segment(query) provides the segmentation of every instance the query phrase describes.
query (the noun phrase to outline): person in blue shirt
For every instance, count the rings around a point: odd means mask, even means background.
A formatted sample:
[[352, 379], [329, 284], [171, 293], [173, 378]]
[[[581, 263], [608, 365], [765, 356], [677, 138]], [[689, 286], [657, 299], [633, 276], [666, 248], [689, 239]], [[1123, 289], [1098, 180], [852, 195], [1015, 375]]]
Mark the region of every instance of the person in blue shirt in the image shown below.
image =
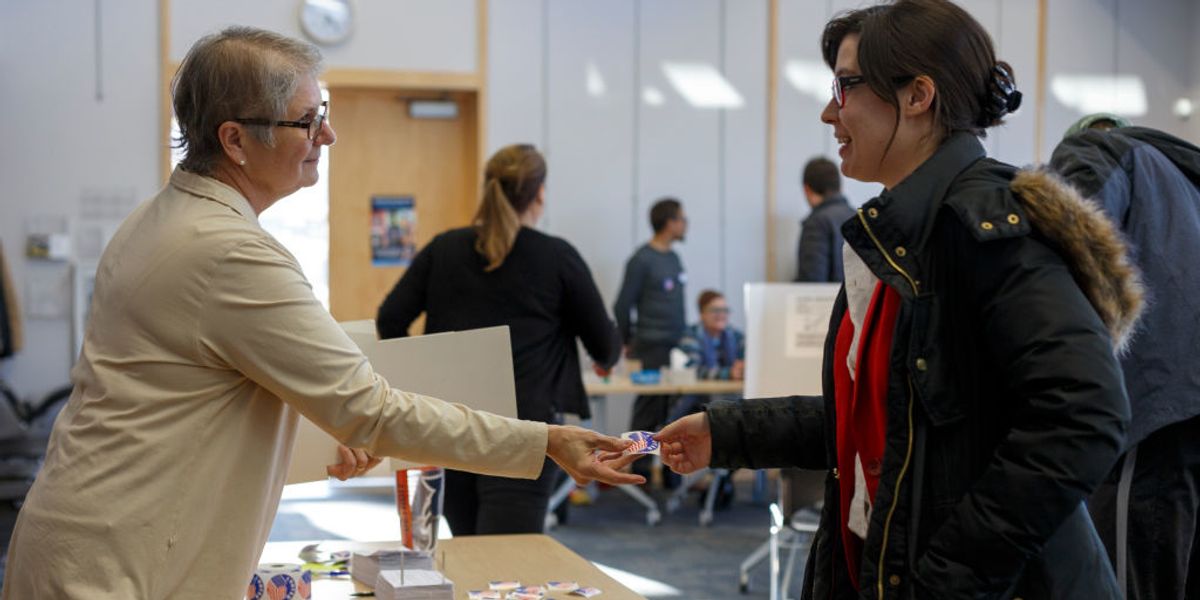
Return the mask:
[[[688, 355], [688, 368], [696, 368], [698, 379], [741, 380], [744, 376], [745, 341], [744, 333], [729, 325], [730, 309], [724, 296], [720, 292], [709, 289], [703, 291], [697, 299], [701, 322], [688, 326], [677, 347]], [[702, 410], [711, 398], [709, 395], [686, 395], [679, 398], [671, 412], [667, 422], [672, 422], [680, 417]]]
[[[700, 322], [687, 327], [677, 347], [688, 355], [687, 367], [696, 369], [698, 380], [742, 380], [744, 376], [745, 338], [743, 333], [729, 324], [730, 309], [724, 295], [717, 291], [706, 289], [698, 296], [698, 306], [700, 313]], [[679, 397], [672, 408], [667, 423], [671, 422], [690, 414], [702, 411], [715, 397], [707, 394], [688, 394]], [[717, 497], [714, 506], [719, 509], [727, 508], [734, 499], [734, 487], [728, 474], [722, 472], [717, 490]], [[721, 395], [721, 399], [738, 400], [738, 395]], [[704, 495], [699, 499], [703, 506]]]

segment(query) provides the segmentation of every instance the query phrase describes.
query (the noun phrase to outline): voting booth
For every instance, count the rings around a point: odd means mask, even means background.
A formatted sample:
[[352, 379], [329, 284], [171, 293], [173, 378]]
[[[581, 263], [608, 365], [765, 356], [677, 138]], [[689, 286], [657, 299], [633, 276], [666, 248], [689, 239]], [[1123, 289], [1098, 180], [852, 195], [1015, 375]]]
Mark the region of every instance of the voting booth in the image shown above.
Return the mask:
[[747, 323], [746, 344], [745, 398], [797, 395], [819, 395], [821, 391], [821, 370], [825, 340], [832, 310], [840, 285], [835, 283], [747, 283], [744, 288]]
[[[434, 397], [503, 416], [516, 418], [517, 413], [510, 338], [507, 326], [384, 340], [378, 340], [374, 320], [343, 322], [342, 327], [363, 352], [375, 370], [394, 387], [405, 391]], [[327, 480], [326, 466], [338, 463], [336, 440], [305, 418], [300, 418], [287, 479], [288, 484]], [[397, 470], [422, 466], [395, 459], [384, 461], [367, 475], [389, 477]]]

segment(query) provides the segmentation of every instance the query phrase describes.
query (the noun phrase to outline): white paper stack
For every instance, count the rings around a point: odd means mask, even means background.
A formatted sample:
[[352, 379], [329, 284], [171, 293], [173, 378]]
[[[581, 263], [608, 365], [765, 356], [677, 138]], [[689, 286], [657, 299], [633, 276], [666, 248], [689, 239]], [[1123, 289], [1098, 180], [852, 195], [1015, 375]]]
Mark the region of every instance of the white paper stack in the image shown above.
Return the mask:
[[408, 569], [404, 570], [386, 570], [380, 571], [374, 588], [376, 600], [454, 600], [454, 585], [439, 572], [431, 569]]
[[434, 568], [431, 554], [426, 551], [416, 551], [405, 548], [397, 550], [381, 550], [366, 554], [357, 552], [352, 555], [350, 561], [350, 570], [353, 578], [365, 585], [374, 586], [380, 571], [406, 569], [425, 569], [430, 570]]

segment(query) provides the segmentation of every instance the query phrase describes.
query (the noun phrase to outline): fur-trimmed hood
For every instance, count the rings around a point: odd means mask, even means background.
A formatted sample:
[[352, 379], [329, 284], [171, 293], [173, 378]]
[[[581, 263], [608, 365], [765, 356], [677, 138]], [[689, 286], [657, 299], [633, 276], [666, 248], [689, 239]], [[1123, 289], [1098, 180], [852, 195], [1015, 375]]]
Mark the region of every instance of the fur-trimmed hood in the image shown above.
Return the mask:
[[1025, 170], [1019, 172], [1012, 181], [1011, 188], [1034, 228], [1062, 253], [1076, 281], [1100, 316], [1108, 329], [1118, 354], [1127, 348], [1144, 306], [1144, 290], [1139, 270], [1130, 259], [1126, 241], [1116, 226], [1095, 203], [1085, 199], [1073, 188], [1055, 175], [1045, 170]]

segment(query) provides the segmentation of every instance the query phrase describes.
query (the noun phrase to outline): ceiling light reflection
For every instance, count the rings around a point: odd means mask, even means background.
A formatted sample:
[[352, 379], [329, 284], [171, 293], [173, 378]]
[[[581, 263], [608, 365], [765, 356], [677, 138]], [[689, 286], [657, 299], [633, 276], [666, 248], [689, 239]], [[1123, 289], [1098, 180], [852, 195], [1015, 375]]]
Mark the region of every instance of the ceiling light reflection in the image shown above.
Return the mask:
[[1133, 75], [1089, 75], [1066, 74], [1054, 76], [1051, 82], [1051, 92], [1060, 103], [1086, 115], [1099, 112], [1106, 112], [1129, 117], [1140, 117], [1147, 114], [1148, 108], [1146, 88], [1141, 78]]
[[706, 63], [688, 63], [664, 62], [661, 67], [671, 85], [688, 103], [697, 108], [741, 108], [744, 104], [744, 99], [740, 94], [713, 65]]

